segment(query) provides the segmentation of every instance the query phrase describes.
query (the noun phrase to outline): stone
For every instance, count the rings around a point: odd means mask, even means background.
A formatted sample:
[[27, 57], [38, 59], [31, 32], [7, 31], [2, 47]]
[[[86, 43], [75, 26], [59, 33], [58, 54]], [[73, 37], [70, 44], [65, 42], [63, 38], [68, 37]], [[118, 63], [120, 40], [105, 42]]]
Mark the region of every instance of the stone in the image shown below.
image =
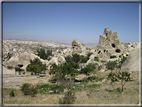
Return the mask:
[[40, 57], [32, 53], [28, 52], [23, 52], [25, 53], [20, 53], [19, 56], [14, 56], [9, 59], [6, 63], [6, 65], [15, 67], [20, 66], [22, 70], [23, 68], [25, 70], [27, 65], [30, 64], [30, 60], [32, 60], [36, 58], [39, 58], [42, 63], [44, 64], [48, 64], [48, 61], [46, 60], [41, 59]]
[[7, 74], [14, 75], [15, 75], [15, 70], [14, 69], [10, 70], [3, 66], [3, 75]]
[[105, 61], [109, 61], [108, 59], [118, 60], [117, 59], [118, 57], [123, 54], [124, 56], [126, 53], [124, 49], [124, 46], [121, 42], [120, 44], [120, 40], [119, 40], [117, 32], [109, 31], [109, 28], [105, 28], [103, 35], [100, 35], [99, 44], [94, 48], [94, 52], [92, 52], [97, 54], [94, 54], [94, 57], [98, 57], [103, 59]]
[[62, 64], [66, 62], [65, 58], [63, 56], [59, 56], [58, 59], [58, 64]]
[[51, 90], [50, 89], [49, 93], [52, 94], [55, 92]]
[[71, 54], [77, 54], [86, 56], [89, 51], [89, 49], [82, 43], [76, 40], [73, 40], [72, 43], [72, 47], [73, 53]]
[[122, 65], [121, 67], [121, 71], [126, 71], [130, 72], [135, 71], [139, 71], [139, 68], [140, 64], [139, 66], [140, 59], [139, 55], [140, 47], [141, 43], [139, 43], [133, 51], [131, 51], [129, 55], [125, 61]]

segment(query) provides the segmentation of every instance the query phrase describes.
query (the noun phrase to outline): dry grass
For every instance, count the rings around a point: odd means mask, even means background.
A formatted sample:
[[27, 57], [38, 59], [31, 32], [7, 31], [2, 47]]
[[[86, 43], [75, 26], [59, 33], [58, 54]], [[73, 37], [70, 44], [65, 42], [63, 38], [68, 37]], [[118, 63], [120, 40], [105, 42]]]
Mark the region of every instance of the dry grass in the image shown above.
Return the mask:
[[[116, 90], [118, 87], [122, 88], [119, 82], [113, 84], [115, 85], [110, 85], [109, 81], [104, 82], [100, 87], [93, 88], [83, 89], [80, 91], [76, 91], [76, 94], [75, 94], [77, 98], [75, 102], [75, 104], [138, 104], [139, 102], [139, 72], [133, 72], [131, 75], [131, 76], [135, 81], [128, 82], [124, 87], [124, 91], [125, 92], [121, 93]], [[58, 104], [59, 98], [63, 97], [65, 95], [61, 94], [37, 94], [36, 97], [26, 96], [24, 96], [22, 92], [20, 90], [16, 90], [14, 91], [16, 95], [15, 97], [10, 97], [9, 94], [12, 89], [4, 89], [3, 92], [3, 100], [4, 104]], [[96, 74], [101, 77], [106, 77], [110, 71], [106, 71], [108, 72], [100, 72]], [[26, 79], [25, 82], [30, 81], [30, 82], [35, 81], [36, 81], [36, 79], [30, 80]], [[41, 78], [41, 80], [43, 80], [47, 81], [46, 78]]]

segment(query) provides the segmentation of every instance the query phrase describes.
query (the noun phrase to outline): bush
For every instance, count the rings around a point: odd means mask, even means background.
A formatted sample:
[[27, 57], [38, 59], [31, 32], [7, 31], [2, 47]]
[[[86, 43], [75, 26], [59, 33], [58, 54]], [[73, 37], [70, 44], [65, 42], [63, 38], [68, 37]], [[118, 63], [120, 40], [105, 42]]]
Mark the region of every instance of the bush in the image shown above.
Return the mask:
[[94, 57], [94, 61], [99, 61], [99, 58], [98, 57]]
[[89, 88], [93, 88], [100, 87], [102, 85], [100, 84], [91, 84], [93, 85], [88, 85], [85, 87]]
[[15, 71], [19, 71], [20, 72], [25, 70], [18, 67], [15, 67]]
[[66, 83], [66, 87], [67, 91], [65, 94], [66, 95], [62, 98], [63, 99], [59, 98], [59, 104], [73, 104], [75, 102], [76, 96], [75, 98], [75, 93], [72, 93], [72, 88], [73, 90], [72, 86], [73, 86], [72, 82], [68, 82], [70, 83]]
[[72, 57], [74, 62], [77, 63], [80, 61], [80, 55], [76, 54], [71, 55], [74, 57]]
[[75, 93], [72, 93], [72, 91], [67, 91], [69, 92], [65, 93], [65, 96], [61, 99], [60, 97], [59, 100], [59, 104], [73, 104], [75, 102], [76, 96], [75, 98]]
[[112, 71], [112, 69], [113, 71], [116, 66], [117, 68], [117, 62], [115, 61], [110, 62], [110, 60], [106, 65], [106, 67], [107, 69]]
[[13, 69], [13, 66], [7, 66], [8, 69]]
[[81, 63], [86, 63], [88, 60], [87, 55], [86, 57], [82, 56], [81, 55], [80, 62]]
[[96, 82], [101, 81], [105, 78], [101, 78], [96, 76], [90, 76], [92, 77], [88, 77], [88, 80], [92, 81], [95, 80]]
[[68, 57], [65, 57], [66, 62], [69, 63], [70, 61], [74, 61], [73, 60], [71, 56], [66, 56]]
[[87, 66], [81, 69], [80, 73], [87, 74], [85, 75], [89, 75], [89, 73], [93, 71], [96, 67], [96, 65], [94, 64], [88, 64]]
[[15, 97], [14, 91], [11, 91], [10, 93], [10, 97]]
[[[54, 84], [46, 84], [40, 85], [41, 84], [37, 85], [36, 90], [37, 88], [37, 92], [42, 93], [47, 93], [52, 90], [55, 94], [56, 93], [63, 92], [64, 91], [64, 87], [60, 86], [62, 85]], [[58, 92], [57, 91], [58, 89]]]
[[24, 94], [25, 95], [31, 95], [32, 97], [36, 96], [34, 95], [37, 94], [37, 90], [36, 89], [33, 85], [28, 83], [24, 83], [21, 88], [21, 90]]

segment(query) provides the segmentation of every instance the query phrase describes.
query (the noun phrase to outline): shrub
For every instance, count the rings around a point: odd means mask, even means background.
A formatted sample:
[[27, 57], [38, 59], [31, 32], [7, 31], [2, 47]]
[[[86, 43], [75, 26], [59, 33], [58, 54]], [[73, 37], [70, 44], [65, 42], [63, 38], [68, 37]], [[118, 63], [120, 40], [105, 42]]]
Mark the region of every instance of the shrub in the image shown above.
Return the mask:
[[19, 71], [20, 72], [25, 70], [18, 67], [15, 67], [15, 71]]
[[71, 55], [74, 57], [72, 57], [74, 62], [77, 63], [80, 61], [80, 55], [76, 54]]
[[80, 73], [82, 73], [87, 75], [91, 74], [89, 73], [92, 72], [96, 67], [96, 65], [94, 64], [88, 64], [87, 66], [81, 69]]
[[96, 82], [101, 81], [105, 78], [101, 78], [96, 76], [92, 76], [87, 78], [91, 81], [95, 80]]
[[68, 57], [65, 57], [66, 62], [68, 63], [73, 60], [71, 56], [66, 56]]
[[14, 91], [11, 91], [10, 93], [10, 97], [15, 97]]
[[[47, 93], [52, 90], [54, 93], [57, 93], [65, 91], [63, 89], [65, 88], [60, 85], [56, 84], [46, 84], [40, 85], [40, 84], [36, 86], [37, 92], [42, 93]], [[56, 91], [57, 89], [58, 91], [59, 92]]]
[[21, 88], [21, 90], [24, 94], [25, 95], [31, 95], [32, 97], [36, 96], [34, 95], [37, 94], [37, 90], [36, 89], [33, 85], [28, 83], [24, 83]]
[[59, 100], [59, 104], [73, 104], [75, 102], [76, 96], [75, 98], [75, 93], [72, 93], [72, 91], [67, 91], [69, 92], [65, 93], [65, 96], [61, 99], [60, 97]]
[[115, 61], [110, 62], [110, 61], [106, 64], [106, 68], [112, 71], [112, 69], [113, 71], [116, 66], [117, 68], [117, 62]]
[[94, 57], [94, 61], [99, 61], [99, 58], [98, 57]]
[[89, 59], [89, 57], [94, 53], [90, 52], [87, 54], [87, 59]]
[[75, 102], [76, 96], [75, 98], [75, 93], [72, 93], [72, 88], [73, 84], [70, 82], [66, 84], [67, 92], [66, 92], [64, 97], [62, 98], [63, 99], [59, 98], [59, 104], [73, 104]]
[[102, 85], [100, 84], [94, 84], [90, 85], [85, 86], [89, 88], [94, 88], [99, 87]]
[[87, 55], [86, 57], [82, 56], [81, 55], [80, 62], [82, 63], [86, 63], [88, 60]]
[[7, 66], [8, 69], [13, 69], [13, 66]]

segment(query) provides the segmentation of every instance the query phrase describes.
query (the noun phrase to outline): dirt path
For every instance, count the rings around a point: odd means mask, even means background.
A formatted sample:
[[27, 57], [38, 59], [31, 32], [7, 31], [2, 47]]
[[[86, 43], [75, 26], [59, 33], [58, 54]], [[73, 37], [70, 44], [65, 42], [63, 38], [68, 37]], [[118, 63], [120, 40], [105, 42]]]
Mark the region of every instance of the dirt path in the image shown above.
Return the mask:
[[50, 77], [49, 75], [45, 76], [46, 77], [41, 77], [33, 75], [31, 76], [32, 75], [28, 76], [20, 76], [12, 75], [10, 76], [4, 76], [3, 79], [3, 88], [13, 88], [20, 89], [20, 86], [24, 83], [29, 83], [34, 84], [41, 83], [39, 84], [46, 83], [50, 83], [48, 81]]

